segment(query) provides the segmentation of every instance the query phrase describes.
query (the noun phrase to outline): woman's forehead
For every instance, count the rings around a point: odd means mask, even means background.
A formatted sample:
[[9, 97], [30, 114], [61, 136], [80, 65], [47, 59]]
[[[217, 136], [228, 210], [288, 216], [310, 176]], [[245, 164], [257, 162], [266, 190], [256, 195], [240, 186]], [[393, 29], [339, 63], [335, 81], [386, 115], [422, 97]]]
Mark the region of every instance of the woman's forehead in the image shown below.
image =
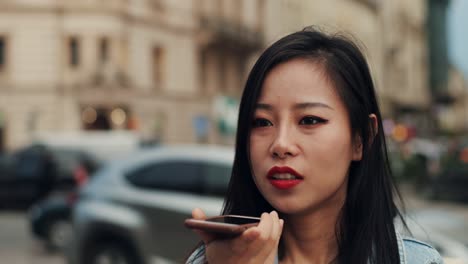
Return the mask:
[[266, 77], [263, 83], [260, 97], [258, 103], [273, 103], [276, 101], [290, 101], [297, 104], [301, 103], [314, 102], [326, 104], [331, 106], [341, 101], [335, 90], [334, 86], [328, 77], [323, 66], [305, 59], [295, 59], [281, 64], [272, 69]]

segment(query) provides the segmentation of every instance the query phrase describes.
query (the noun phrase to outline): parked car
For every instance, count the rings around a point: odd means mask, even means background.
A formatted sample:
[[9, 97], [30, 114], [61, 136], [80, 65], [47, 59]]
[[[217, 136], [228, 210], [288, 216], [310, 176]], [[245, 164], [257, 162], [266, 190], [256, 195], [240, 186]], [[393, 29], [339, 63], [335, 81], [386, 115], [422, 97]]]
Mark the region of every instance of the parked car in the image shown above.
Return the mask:
[[58, 149], [57, 148], [52, 151], [55, 161], [56, 177], [52, 192], [47, 197], [32, 205], [29, 211], [29, 216], [31, 231], [34, 236], [43, 241], [49, 250], [64, 250], [70, 240], [71, 232], [71, 212], [77, 198], [77, 189], [85, 184], [94, 171], [98, 168], [99, 164], [94, 158], [82, 151], [73, 150], [64, 148]]
[[37, 238], [45, 242], [48, 249], [53, 250], [64, 250], [70, 241], [72, 232], [71, 219], [71, 215], [72, 209], [77, 197], [77, 192], [69, 192], [67, 193], [57, 193], [39, 202], [32, 206], [29, 212], [30, 228], [33, 235]]
[[77, 187], [86, 183], [90, 175], [91, 175], [104, 163], [98, 158], [88, 152], [81, 150], [66, 148], [51, 148], [51, 152], [56, 166], [56, 177], [52, 188], [57, 191], [74, 191]]
[[42, 146], [33, 146], [5, 156], [4, 155], [2, 170], [0, 173], [0, 207], [9, 206], [27, 206], [32, 202], [38, 199], [45, 194], [47, 186], [53, 181], [54, 169], [50, 156]]
[[468, 141], [464, 141], [454, 146], [452, 150], [444, 156], [441, 162], [441, 166], [440, 171], [432, 181], [430, 191], [430, 198], [436, 199], [449, 200], [468, 203]]
[[208, 215], [216, 215], [220, 213], [225, 192], [229, 181], [234, 154], [232, 148], [208, 146], [168, 146], [152, 149], [146, 149], [125, 159], [112, 162], [97, 172], [89, 184], [82, 189], [73, 213], [74, 240], [69, 256], [70, 262], [83, 264], [102, 263], [127, 263], [136, 264], [181, 262], [200, 239], [194, 233], [184, 227], [184, 220], [191, 216], [191, 210], [196, 207], [200, 207], [206, 211]]
[[38, 201], [45, 198], [52, 191], [71, 191], [82, 181], [86, 181], [89, 174], [93, 172], [100, 166], [101, 162], [91, 154], [84, 151], [66, 148], [56, 148], [43, 145], [32, 145], [13, 153], [4, 155], [0, 162], [0, 207], [22, 207], [26, 208]]

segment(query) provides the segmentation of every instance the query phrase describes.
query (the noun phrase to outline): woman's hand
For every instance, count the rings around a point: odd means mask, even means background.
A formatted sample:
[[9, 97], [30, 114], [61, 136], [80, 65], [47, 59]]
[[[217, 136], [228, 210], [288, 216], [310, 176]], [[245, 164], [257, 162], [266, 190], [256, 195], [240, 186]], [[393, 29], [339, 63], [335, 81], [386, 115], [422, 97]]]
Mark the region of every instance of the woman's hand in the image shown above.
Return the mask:
[[[240, 236], [229, 239], [218, 239], [212, 234], [199, 230], [194, 230], [200, 235], [206, 246], [205, 256], [208, 263], [213, 264], [223, 263], [230, 264], [244, 263], [249, 264], [273, 264], [277, 253], [278, 244], [281, 236], [284, 221], [279, 218], [277, 212], [274, 211], [270, 213], [263, 213], [259, 225], [255, 227], [252, 227], [243, 232]], [[204, 213], [201, 209], [195, 208], [192, 213], [193, 218], [198, 219], [205, 219], [206, 217]]]

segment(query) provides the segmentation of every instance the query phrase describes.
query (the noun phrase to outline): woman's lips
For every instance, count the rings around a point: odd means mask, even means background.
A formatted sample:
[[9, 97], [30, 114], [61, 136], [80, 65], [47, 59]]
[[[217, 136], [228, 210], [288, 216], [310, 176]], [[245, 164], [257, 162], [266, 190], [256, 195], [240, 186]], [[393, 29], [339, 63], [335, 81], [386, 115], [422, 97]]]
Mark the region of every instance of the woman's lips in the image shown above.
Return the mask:
[[270, 169], [267, 174], [267, 178], [272, 185], [278, 189], [284, 190], [289, 189], [294, 187], [303, 181], [304, 177], [291, 168], [286, 166], [285, 167], [281, 167], [275, 166]]
[[272, 185], [278, 189], [284, 190], [292, 188], [302, 182], [302, 178], [301, 180], [297, 179], [293, 180], [278, 180], [272, 179], [270, 178], [269, 180]]

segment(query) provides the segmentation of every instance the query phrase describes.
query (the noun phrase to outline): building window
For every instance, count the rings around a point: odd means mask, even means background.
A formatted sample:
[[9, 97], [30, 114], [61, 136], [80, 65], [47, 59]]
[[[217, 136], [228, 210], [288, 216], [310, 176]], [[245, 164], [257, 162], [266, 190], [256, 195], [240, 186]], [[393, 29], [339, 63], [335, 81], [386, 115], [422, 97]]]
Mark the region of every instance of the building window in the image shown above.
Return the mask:
[[101, 63], [104, 63], [108, 61], [109, 55], [109, 42], [108, 38], [101, 38], [99, 41], [99, 56]]
[[227, 93], [228, 91], [226, 79], [227, 75], [227, 69], [226, 54], [224, 54], [220, 53], [218, 59], [218, 72], [219, 76], [218, 83], [218, 88], [217, 90], [222, 92], [223, 93]]
[[368, 7], [372, 10], [377, 11], [378, 6], [380, 1], [378, 0], [356, 0], [356, 1], [361, 3]]
[[150, 2], [149, 0], [150, 8], [156, 12], [160, 13], [164, 11], [164, 5], [161, 0], [151, 0]]
[[203, 94], [207, 92], [207, 79], [208, 81], [207, 75], [209, 71], [207, 70], [208, 64], [208, 51], [204, 49], [205, 50], [201, 50], [200, 55], [199, 68], [200, 84], [200, 88]]
[[263, 19], [265, 15], [265, 4], [264, 0], [258, 0], [257, 3], [257, 11], [256, 9], [257, 16], [256, 27], [257, 31], [262, 31], [264, 27], [263, 23]]
[[224, 11], [224, 5], [225, 5], [222, 0], [220, 1], [216, 1], [217, 5], [217, 12], [216, 16], [221, 18], [225, 16]]
[[164, 53], [163, 49], [159, 46], [157, 46], [153, 48], [152, 52], [152, 56], [153, 76], [153, 80], [154, 84], [158, 86], [162, 85], [163, 80], [164, 68]]
[[69, 40], [68, 47], [69, 45], [69, 63], [71, 67], [75, 67], [79, 66], [80, 62], [80, 45], [79, 41], [77, 37], [71, 37]]
[[235, 1], [234, 4], [235, 4], [235, 8], [234, 15], [236, 16], [235, 21], [240, 24], [245, 24], [245, 21], [243, 21], [243, 13], [244, 15], [243, 8], [243, 1]]
[[137, 129], [138, 127], [137, 121], [131, 114], [128, 108], [124, 106], [114, 105], [116, 106], [87, 106], [82, 109], [81, 115], [83, 127], [86, 130], [101, 130], [124, 129]]
[[3, 70], [6, 66], [6, 42], [5, 37], [0, 36], [0, 71]]

